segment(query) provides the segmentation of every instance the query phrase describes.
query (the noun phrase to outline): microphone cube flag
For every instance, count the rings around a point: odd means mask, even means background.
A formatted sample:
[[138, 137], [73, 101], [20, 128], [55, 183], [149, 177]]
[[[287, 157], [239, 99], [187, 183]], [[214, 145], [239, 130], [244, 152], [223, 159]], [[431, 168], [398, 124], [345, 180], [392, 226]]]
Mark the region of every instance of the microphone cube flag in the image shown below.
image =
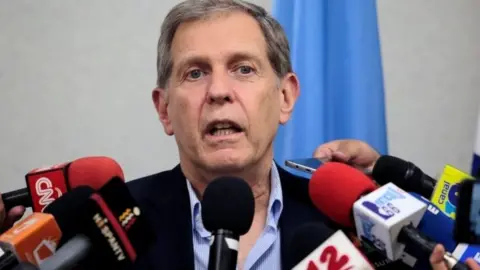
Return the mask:
[[353, 211], [357, 233], [359, 238], [372, 244], [379, 250], [385, 254], [387, 258], [394, 261], [402, 258], [402, 256], [405, 246], [397, 241], [401, 229], [405, 226], [411, 224], [415, 227], [417, 227], [427, 208], [426, 204], [391, 183], [389, 183], [357, 200], [354, 204]]
[[472, 177], [466, 173], [450, 165], [445, 165], [443, 172], [438, 180], [431, 198], [432, 203], [436, 206], [443, 212], [451, 218], [455, 219], [456, 215], [456, 211], [458, 191], [458, 184], [466, 179], [472, 179]]
[[361, 252], [356, 248], [345, 234], [341, 231], [337, 231], [299, 263], [291, 270], [321, 270], [325, 269], [334, 270], [374, 270], [373, 266], [369, 263]]

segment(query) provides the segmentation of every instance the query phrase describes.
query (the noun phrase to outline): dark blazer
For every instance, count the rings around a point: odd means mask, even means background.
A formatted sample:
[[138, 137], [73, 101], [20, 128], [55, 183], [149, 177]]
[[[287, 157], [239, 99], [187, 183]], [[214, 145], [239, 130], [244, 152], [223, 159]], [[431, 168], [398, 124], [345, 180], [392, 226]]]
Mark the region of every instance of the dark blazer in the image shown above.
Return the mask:
[[[189, 197], [185, 178], [178, 164], [174, 169], [145, 177], [140, 179], [128, 182], [131, 192], [141, 207], [142, 213], [146, 215], [156, 235], [152, 236], [156, 241], [147, 254], [140, 255], [134, 269], [141, 269], [194, 270], [194, 258], [192, 236], [192, 224]], [[292, 234], [300, 225], [310, 222], [322, 222], [333, 227], [329, 220], [315, 208], [309, 197], [308, 190], [308, 180], [294, 175], [277, 166], [282, 187], [283, 197], [283, 209], [279, 223], [281, 231], [281, 256], [283, 269], [290, 269], [294, 266], [288, 248], [288, 243]]]

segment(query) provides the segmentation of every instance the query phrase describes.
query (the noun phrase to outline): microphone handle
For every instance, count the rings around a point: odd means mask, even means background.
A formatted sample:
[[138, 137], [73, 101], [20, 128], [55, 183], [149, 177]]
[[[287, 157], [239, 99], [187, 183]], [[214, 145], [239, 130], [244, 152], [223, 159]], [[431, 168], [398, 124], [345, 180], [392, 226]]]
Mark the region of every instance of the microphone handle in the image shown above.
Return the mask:
[[67, 242], [50, 257], [40, 264], [40, 270], [66, 270], [71, 269], [80, 264], [88, 255], [92, 247], [92, 243], [86, 236], [82, 235], [78, 235], [73, 238]]
[[[403, 227], [399, 234], [398, 241], [403, 243], [407, 245], [414, 245], [421, 248], [424, 252], [430, 255], [433, 251], [437, 243], [431, 240], [420, 232], [411, 224]], [[467, 270], [469, 269], [467, 265], [459, 261], [455, 258], [448, 252], [444, 256], [444, 260], [448, 266], [449, 269], [456, 270]]]
[[236, 268], [238, 252], [238, 241], [239, 237], [232, 232], [227, 230], [220, 229], [212, 234], [213, 241], [211, 243], [209, 257], [208, 270], [235, 270]]
[[32, 264], [27, 262], [23, 262], [21, 263], [14, 268], [12, 269], [15, 270], [39, 270], [39, 268]]
[[437, 243], [433, 241], [422, 233], [417, 230], [412, 224], [410, 224], [405, 226], [401, 229], [398, 237], [398, 241], [408, 246], [415, 246], [420, 249], [424, 252], [428, 254], [432, 253]]
[[3, 253], [0, 257], [0, 270], [9, 270], [14, 269], [18, 264], [19, 266], [19, 262], [17, 259], [15, 255], [12, 251], [5, 249], [4, 249], [0, 247], [1, 252]]
[[5, 209], [7, 212], [14, 207], [20, 205], [26, 207], [31, 207], [32, 205], [32, 201], [29, 192], [27, 188], [23, 188], [23, 189], [16, 190], [2, 194], [2, 200], [4, 204]]

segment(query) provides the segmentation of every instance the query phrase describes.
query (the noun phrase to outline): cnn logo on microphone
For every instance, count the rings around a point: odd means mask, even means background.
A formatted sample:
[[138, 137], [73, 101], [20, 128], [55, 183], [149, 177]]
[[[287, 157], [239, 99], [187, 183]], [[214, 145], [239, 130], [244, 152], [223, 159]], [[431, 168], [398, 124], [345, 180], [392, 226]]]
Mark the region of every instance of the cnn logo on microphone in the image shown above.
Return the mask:
[[27, 183], [29, 191], [31, 195], [32, 201], [32, 207], [34, 212], [43, 212], [46, 206], [64, 194], [68, 190], [67, 188], [64, 167], [57, 167], [51, 170], [45, 171], [39, 171], [27, 174]]

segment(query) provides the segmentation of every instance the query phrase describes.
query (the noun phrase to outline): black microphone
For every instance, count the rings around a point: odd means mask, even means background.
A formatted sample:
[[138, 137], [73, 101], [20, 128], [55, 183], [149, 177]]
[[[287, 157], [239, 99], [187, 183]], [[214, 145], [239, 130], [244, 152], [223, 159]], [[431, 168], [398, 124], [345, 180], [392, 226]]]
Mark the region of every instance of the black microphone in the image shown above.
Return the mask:
[[52, 213], [56, 218], [57, 222], [62, 232], [62, 237], [59, 246], [61, 247], [71, 239], [79, 235], [85, 235], [91, 243], [91, 247], [85, 259], [79, 264], [86, 269], [130, 269], [136, 259], [137, 255], [136, 251], [129, 238], [117, 219], [101, 196], [90, 187], [86, 186], [80, 186], [65, 194], [47, 206], [45, 210], [46, 213]]
[[458, 184], [458, 192], [456, 214], [454, 229], [454, 238], [457, 242], [473, 244], [480, 244], [480, 179], [475, 180], [464, 180]]
[[308, 223], [301, 226], [293, 232], [292, 236], [289, 242], [289, 248], [293, 264], [293, 265], [297, 265], [329, 238], [329, 237], [335, 233], [333, 230], [321, 223]]
[[209, 270], [235, 270], [237, 262], [239, 239], [240, 236], [246, 234], [249, 230], [253, 220], [255, 204], [253, 194], [248, 184], [242, 179], [234, 177], [221, 177], [212, 181], [205, 190], [201, 204], [201, 213], [205, 229], [212, 233], [212, 239], [210, 249], [208, 267]]
[[436, 180], [425, 173], [412, 163], [393, 156], [383, 155], [378, 159], [373, 168], [372, 175], [373, 179], [380, 185], [384, 185], [391, 182], [400, 188], [408, 192], [414, 192], [419, 194], [426, 198], [430, 198], [434, 190], [436, 184]]
[[16, 266], [16, 267], [12, 269], [15, 270], [40, 270], [39, 268], [32, 264], [27, 262], [22, 262]]

